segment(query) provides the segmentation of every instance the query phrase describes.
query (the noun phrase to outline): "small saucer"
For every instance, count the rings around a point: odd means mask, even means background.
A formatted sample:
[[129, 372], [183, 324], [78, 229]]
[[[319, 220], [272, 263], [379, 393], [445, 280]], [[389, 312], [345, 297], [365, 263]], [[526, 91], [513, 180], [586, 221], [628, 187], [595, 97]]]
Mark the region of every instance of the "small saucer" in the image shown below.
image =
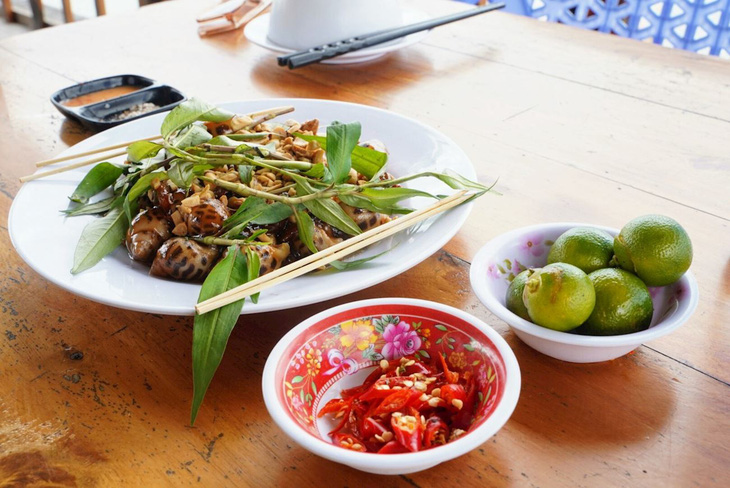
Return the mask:
[[[364, 62], [376, 59], [389, 53], [417, 43], [427, 36], [430, 31], [421, 31], [396, 40], [343, 55], [323, 61], [322, 64], [351, 64]], [[256, 18], [247, 24], [244, 30], [244, 34], [248, 40], [264, 48], [278, 53], [287, 54], [297, 52], [294, 50], [274, 43], [268, 38], [268, 34], [270, 14], [267, 13]], [[420, 11], [408, 9], [404, 13], [404, 25], [422, 21], [428, 18], [426, 14]]]

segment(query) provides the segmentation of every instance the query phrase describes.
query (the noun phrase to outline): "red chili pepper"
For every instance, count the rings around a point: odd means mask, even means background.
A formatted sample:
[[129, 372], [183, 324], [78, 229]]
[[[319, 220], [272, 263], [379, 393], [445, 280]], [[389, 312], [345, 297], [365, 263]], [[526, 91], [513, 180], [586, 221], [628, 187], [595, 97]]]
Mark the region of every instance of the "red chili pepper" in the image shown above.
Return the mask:
[[393, 376], [380, 379], [373, 384], [372, 387], [360, 395], [359, 399], [363, 401], [370, 401], [374, 399], [384, 399], [391, 395], [395, 391], [393, 387], [400, 387], [406, 390], [406, 381], [409, 381], [408, 377], [397, 377]]
[[475, 381], [471, 377], [467, 385], [466, 398], [463, 403], [462, 409], [457, 413], [454, 416], [452, 420], [452, 428], [459, 428], [463, 430], [468, 430], [474, 418], [474, 412], [477, 399], [477, 393], [478, 389]]
[[421, 421], [420, 416], [417, 412], [416, 415], [401, 415], [396, 414], [391, 416], [391, 424], [396, 440], [404, 447], [412, 452], [418, 452], [421, 446]]
[[366, 448], [360, 440], [350, 435], [338, 433], [333, 436], [333, 440], [335, 444], [341, 447], [351, 450], [355, 451], [366, 452]]
[[422, 362], [416, 361], [415, 363], [405, 368], [405, 375], [410, 375], [419, 373], [429, 375], [433, 372], [427, 368]]
[[[336, 444], [351, 449], [382, 453], [414, 452], [438, 446], [446, 443], [454, 429], [468, 430], [473, 420], [478, 391], [482, 389], [469, 369], [462, 372], [450, 371], [445, 356], [439, 354], [438, 360], [434, 357], [428, 365], [415, 358], [405, 358], [388, 362], [387, 368], [375, 368], [362, 385], [342, 392], [342, 399], [332, 400], [323, 407], [318, 416], [329, 414], [343, 416], [338, 426], [331, 434]], [[432, 395], [436, 387], [441, 391]]]
[[426, 425], [424, 433], [423, 442], [424, 447], [429, 448], [444, 444], [448, 441], [449, 435], [449, 429], [446, 423], [439, 416], [432, 416], [426, 421]]
[[316, 417], [320, 418], [329, 413], [336, 413], [340, 411], [349, 408], [350, 404], [350, 400], [336, 399], [338, 398], [330, 400], [318, 413]]
[[466, 397], [466, 393], [463, 386], [459, 384], [446, 384], [441, 387], [440, 397], [444, 400], [447, 409], [454, 411], [459, 411], [463, 408]]
[[392, 440], [387, 443], [381, 448], [377, 452], [380, 454], [390, 454], [405, 453], [410, 452], [406, 448], [402, 446], [397, 440]]
[[365, 380], [362, 385], [348, 389], [342, 390], [340, 394], [342, 398], [346, 399], [360, 395], [367, 390], [376, 383], [385, 372], [382, 368], [375, 368], [369, 375]]
[[382, 436], [382, 434], [388, 430], [384, 421], [378, 418], [370, 417], [365, 419], [361, 432], [364, 439], [370, 439], [376, 435]]
[[385, 398], [392, 394], [392, 390], [389, 388], [379, 388], [376, 386], [381, 386], [383, 383], [379, 382], [363, 393], [358, 397], [360, 400], [368, 402], [369, 401], [386, 399]]
[[438, 354], [442, 367], [446, 381], [453, 384], [458, 383], [459, 379], [459, 374], [455, 372], [451, 372], [447, 366], [445, 358], [442, 354]]
[[332, 436], [336, 433], [343, 429], [349, 420], [350, 412], [349, 407], [348, 409], [341, 418], [339, 423], [338, 424], [333, 430], [329, 432], [329, 435]]
[[362, 438], [361, 432], [362, 424], [365, 418], [365, 415], [369, 407], [364, 403], [355, 398], [352, 403], [348, 418], [347, 424], [354, 435], [359, 438]]
[[378, 408], [373, 412], [374, 416], [391, 413], [401, 410], [406, 407], [412, 398], [416, 395], [420, 396], [420, 394], [409, 389], [401, 389], [393, 392], [382, 401]]

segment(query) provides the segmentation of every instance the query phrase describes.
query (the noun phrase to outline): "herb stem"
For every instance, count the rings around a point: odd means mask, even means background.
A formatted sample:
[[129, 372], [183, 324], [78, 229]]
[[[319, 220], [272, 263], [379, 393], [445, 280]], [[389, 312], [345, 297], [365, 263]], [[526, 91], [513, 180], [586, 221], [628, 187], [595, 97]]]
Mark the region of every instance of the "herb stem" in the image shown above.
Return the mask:
[[242, 154], [211, 154], [202, 158], [202, 159], [225, 160], [231, 159], [235, 161], [243, 162], [260, 167], [280, 169], [289, 169], [301, 171], [308, 171], [312, 169], [313, 164], [305, 161], [298, 161], [271, 159], [257, 159], [251, 158]]
[[312, 200], [337, 196], [339, 192], [335, 190], [325, 190], [306, 195], [299, 197], [292, 197], [284, 196], [265, 191], [257, 190], [243, 184], [239, 183], [230, 182], [216, 178], [206, 176], [202, 176], [201, 179], [242, 196], [251, 196], [258, 197], [283, 203], [289, 205], [297, 205]]
[[249, 241], [245, 239], [231, 239], [219, 237], [209, 236], [205, 236], [207, 237], [194, 238], [195, 241], [208, 245], [219, 245], [223, 246], [240, 245], [249, 245], [251, 246], [267, 244], [267, 243], [256, 241]]

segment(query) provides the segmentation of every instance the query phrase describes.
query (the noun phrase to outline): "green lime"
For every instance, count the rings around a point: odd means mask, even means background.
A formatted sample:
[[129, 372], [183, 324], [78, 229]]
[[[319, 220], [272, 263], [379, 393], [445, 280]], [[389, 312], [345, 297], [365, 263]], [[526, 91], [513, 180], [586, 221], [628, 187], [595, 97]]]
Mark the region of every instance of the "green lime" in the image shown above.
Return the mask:
[[508, 288], [506, 294], [506, 307], [515, 314], [524, 319], [529, 321], [531, 320], [523, 301], [523, 292], [526, 281], [534, 273], [531, 268], [520, 273], [513, 279]]
[[635, 273], [648, 287], [664, 286], [675, 282], [685, 273], [691, 264], [693, 255], [692, 246], [689, 236], [679, 223], [669, 217], [658, 215], [646, 215], [634, 219], [625, 225], [614, 241], [615, 258], [621, 268]]
[[561, 331], [569, 331], [579, 326], [590, 316], [595, 304], [595, 292], [591, 281], [583, 271], [572, 265], [564, 263], [553, 263], [540, 269], [536, 269], [526, 282], [523, 294], [523, 301], [533, 322], [544, 327]]
[[613, 247], [613, 237], [604, 231], [587, 227], [575, 227], [561, 234], [552, 246], [547, 258], [548, 264], [560, 262], [571, 264], [579, 268], [586, 273], [608, 267], [614, 252]]
[[596, 270], [588, 275], [594, 287], [596, 295], [596, 303], [593, 311], [585, 323], [576, 332], [588, 335], [599, 335], [603, 336], [625, 334], [641, 331], [649, 327], [653, 313], [653, 305], [649, 291], [643, 281], [631, 273], [622, 269], [614, 268]]

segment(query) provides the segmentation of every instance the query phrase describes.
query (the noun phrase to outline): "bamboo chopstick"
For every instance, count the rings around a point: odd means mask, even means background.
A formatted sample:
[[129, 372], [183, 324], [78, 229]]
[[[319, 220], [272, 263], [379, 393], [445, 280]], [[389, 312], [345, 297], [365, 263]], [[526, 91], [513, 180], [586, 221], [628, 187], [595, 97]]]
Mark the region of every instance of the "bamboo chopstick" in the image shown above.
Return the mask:
[[387, 223], [288, 265], [202, 302], [196, 305], [196, 313], [201, 314], [206, 313], [254, 294], [275, 285], [294, 278], [323, 266], [388, 237], [430, 217], [454, 207], [468, 200], [471, 196], [465, 189], [429, 206]]
[[161, 135], [157, 135], [149, 137], [121, 143], [110, 146], [88, 151], [67, 156], [41, 161], [36, 163], [36, 167], [42, 167], [73, 159], [96, 154], [103, 152], [128, 146], [137, 141], [150, 141], [163, 138]]
[[47, 171], [21, 177], [18, 179], [23, 183], [67, 171], [99, 162], [126, 154], [126, 150], [105, 155], [95, 158], [67, 165]]
[[[67, 156], [41, 161], [36, 163], [36, 167], [43, 167], [66, 161], [125, 147], [139, 141], [151, 141], [163, 138], [160, 134], [141, 139], [120, 143], [113, 145]], [[81, 167], [125, 154], [127, 151], [123, 151], [90, 160], [72, 164], [51, 171], [29, 175], [19, 178], [22, 183], [71, 170], [76, 168]], [[270, 120], [278, 116], [294, 111], [294, 106], [282, 106], [246, 114], [254, 120], [254, 125], [260, 123]]]
[[279, 106], [281, 107], [276, 107], [246, 114], [250, 118], [254, 119], [258, 117], [274, 113], [278, 115], [281, 115], [292, 112], [296, 109], [292, 106]]

